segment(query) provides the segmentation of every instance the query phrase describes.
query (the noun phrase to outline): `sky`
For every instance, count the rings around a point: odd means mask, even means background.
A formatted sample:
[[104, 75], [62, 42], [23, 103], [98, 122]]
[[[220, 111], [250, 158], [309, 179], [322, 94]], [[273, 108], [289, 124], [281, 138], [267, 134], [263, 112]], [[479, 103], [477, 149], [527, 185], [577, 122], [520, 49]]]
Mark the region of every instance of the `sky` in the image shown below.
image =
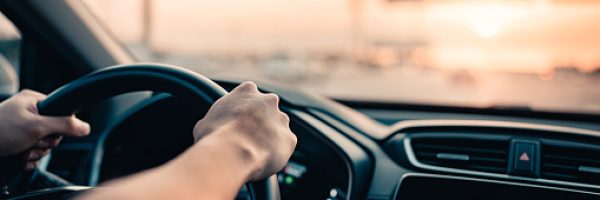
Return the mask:
[[116, 37], [120, 39], [141, 60], [167, 63], [186, 67], [210, 77], [234, 77], [243, 80], [267, 81], [337, 98], [479, 107], [498, 106], [527, 107], [534, 110], [547, 110], [573, 112], [600, 113], [600, 75], [588, 73], [599, 69], [600, 63], [600, 1], [568, 0], [317, 0], [84, 0], [90, 9]]
[[[410, 48], [410, 58], [430, 67], [449, 69], [466, 69], [526, 73], [545, 73], [559, 66], [573, 66], [582, 71], [592, 71], [600, 67], [600, 10], [600, 1], [552, 1], [548, 0], [482, 1], [457, 0], [453, 1], [316, 0], [293, 0], [289, 1], [271, 0], [149, 0], [152, 4], [151, 12], [150, 45], [158, 52], [186, 55], [213, 53], [233, 53], [287, 51], [294, 52], [329, 51], [346, 52], [357, 47], [384, 49]], [[117, 36], [127, 42], [142, 41], [143, 29], [142, 0], [85, 0], [93, 12], [100, 16]]]

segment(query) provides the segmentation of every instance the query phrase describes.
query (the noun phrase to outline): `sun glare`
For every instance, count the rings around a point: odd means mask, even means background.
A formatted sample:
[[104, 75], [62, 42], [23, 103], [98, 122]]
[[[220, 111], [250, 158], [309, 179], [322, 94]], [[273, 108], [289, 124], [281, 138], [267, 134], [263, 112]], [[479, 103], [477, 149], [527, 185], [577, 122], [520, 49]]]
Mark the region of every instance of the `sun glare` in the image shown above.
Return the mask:
[[487, 23], [485, 24], [474, 24], [473, 27], [474, 31], [480, 36], [486, 38], [491, 38], [497, 35], [499, 31], [500, 27], [500, 25], [499, 24], [491, 23]]
[[469, 17], [471, 22], [471, 26], [473, 31], [480, 36], [484, 38], [491, 38], [498, 35], [503, 24], [508, 23], [518, 17], [523, 13], [518, 12], [519, 10], [513, 7], [497, 5], [491, 4], [493, 5], [477, 5], [471, 8], [471, 14]]

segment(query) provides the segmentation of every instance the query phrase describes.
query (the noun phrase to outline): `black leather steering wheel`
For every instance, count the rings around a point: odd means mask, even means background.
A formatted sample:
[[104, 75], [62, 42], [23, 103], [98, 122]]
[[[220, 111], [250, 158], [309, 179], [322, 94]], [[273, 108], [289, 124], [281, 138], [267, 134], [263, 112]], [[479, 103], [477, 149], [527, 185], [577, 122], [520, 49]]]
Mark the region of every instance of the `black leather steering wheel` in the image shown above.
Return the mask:
[[[137, 64], [132, 64], [109, 67], [87, 75], [67, 84], [48, 95], [47, 99], [38, 103], [38, 110], [40, 114], [52, 116], [65, 116], [77, 113], [81, 107], [98, 101], [106, 98], [126, 93], [140, 91], [148, 91], [169, 93], [174, 96], [180, 96], [212, 105], [218, 99], [227, 93], [226, 90], [209, 79], [199, 74], [183, 68], [168, 65], [151, 63], [139, 63]], [[273, 176], [263, 181], [249, 183], [254, 199], [258, 199], [273, 200], [280, 199], [278, 185], [275, 176]], [[46, 194], [40, 194], [50, 197], [52, 195]], [[59, 190], [64, 193], [64, 189]], [[40, 198], [39, 195], [34, 198]], [[28, 176], [20, 176], [26, 178]]]

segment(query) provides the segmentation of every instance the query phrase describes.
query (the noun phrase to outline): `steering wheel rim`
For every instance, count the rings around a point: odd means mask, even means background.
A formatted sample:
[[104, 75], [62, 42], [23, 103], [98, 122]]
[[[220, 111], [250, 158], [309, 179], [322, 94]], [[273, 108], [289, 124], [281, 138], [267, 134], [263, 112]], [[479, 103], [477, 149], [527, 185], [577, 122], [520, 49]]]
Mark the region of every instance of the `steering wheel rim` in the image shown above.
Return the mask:
[[[77, 113], [81, 107], [96, 101], [121, 94], [138, 91], [143, 91], [164, 92], [176, 96], [184, 96], [195, 101], [202, 101], [211, 105], [218, 99], [227, 93], [227, 91], [211, 80], [199, 74], [187, 69], [170, 65], [151, 63], [137, 63], [110, 67], [91, 73], [61, 87], [49, 94], [47, 98], [37, 104], [38, 111], [41, 115], [56, 116], [65, 116]], [[255, 195], [251, 195], [256, 199], [280, 199], [279, 190], [275, 175], [263, 181], [254, 182], [250, 184]]]
[[[74, 114], [84, 105], [100, 99], [104, 99], [115, 95], [144, 90], [166, 92], [176, 96], [181, 95], [186, 96], [212, 104], [215, 101], [227, 93], [224, 89], [209, 79], [199, 74], [183, 68], [170, 65], [151, 63], [139, 63], [135, 64], [121, 65], [105, 68], [82, 77], [54, 91], [44, 100], [38, 103], [38, 111], [41, 115], [58, 116], [64, 116]], [[110, 88], [106, 85], [121, 86], [117, 88]], [[92, 94], [88, 91], [94, 91]]]

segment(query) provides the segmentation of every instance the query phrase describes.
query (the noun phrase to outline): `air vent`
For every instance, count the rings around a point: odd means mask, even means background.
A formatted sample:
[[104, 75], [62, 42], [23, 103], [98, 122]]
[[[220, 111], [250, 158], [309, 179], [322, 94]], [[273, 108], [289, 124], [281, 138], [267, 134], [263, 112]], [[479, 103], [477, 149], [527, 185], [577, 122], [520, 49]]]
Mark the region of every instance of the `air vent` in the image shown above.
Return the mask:
[[473, 138], [459, 138], [451, 137], [447, 138], [427, 137], [425, 138], [412, 138], [412, 144], [413, 150], [418, 161], [424, 164], [435, 166], [470, 170], [497, 173], [507, 173], [507, 165], [509, 144], [508, 140], [477, 139]]
[[596, 184], [600, 184], [600, 150], [598, 147], [594, 147], [587, 145], [572, 145], [550, 144], [543, 144], [542, 147], [541, 173], [541, 177], [545, 179], [561, 180], [566, 181]]

